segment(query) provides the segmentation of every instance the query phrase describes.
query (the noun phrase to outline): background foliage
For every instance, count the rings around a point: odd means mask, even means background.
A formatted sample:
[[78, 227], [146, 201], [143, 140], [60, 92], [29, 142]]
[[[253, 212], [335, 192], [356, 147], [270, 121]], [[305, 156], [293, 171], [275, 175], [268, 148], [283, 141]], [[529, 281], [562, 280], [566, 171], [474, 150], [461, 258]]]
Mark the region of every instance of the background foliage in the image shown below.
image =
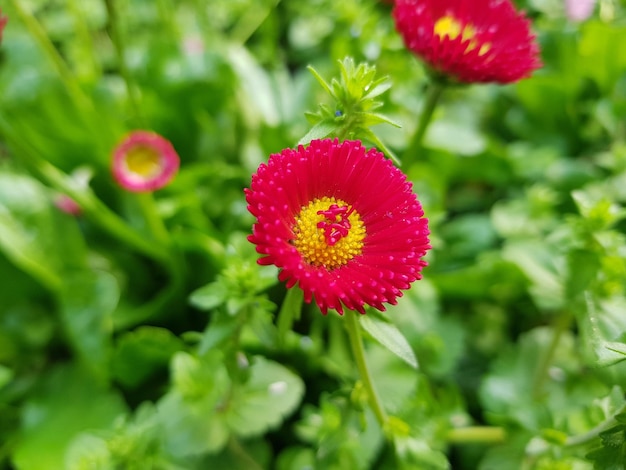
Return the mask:
[[[245, 1], [157, 0], [15, 0], [1, 5], [8, 18], [0, 54], [0, 469], [70, 469], [341, 468], [494, 469], [625, 469], [626, 251], [624, 209], [626, 198], [626, 16], [623, 2], [601, 0], [594, 17], [579, 25], [567, 21], [558, 0], [519, 1], [533, 20], [546, 66], [531, 78], [513, 86], [474, 86], [447, 90], [419, 155], [405, 153], [422, 102], [425, 77], [420, 63], [405, 50], [390, 17], [391, 5], [373, 0]], [[291, 332], [275, 323], [286, 293], [273, 268], [257, 266], [255, 250], [245, 239], [252, 224], [242, 192], [259, 164], [271, 154], [295, 145], [311, 128], [304, 113], [334, 106], [306, 66], [311, 65], [327, 80], [339, 74], [338, 61], [347, 56], [376, 66], [378, 76], [388, 76], [392, 87], [382, 97], [384, 113], [403, 127], [374, 126], [374, 134], [399, 157], [429, 216], [433, 247], [424, 276], [382, 319], [402, 331], [419, 365], [416, 370], [397, 356], [411, 357], [393, 329], [388, 342], [367, 341], [368, 360], [387, 411], [396, 418], [393, 447], [383, 437], [358, 385], [341, 318], [307, 306]], [[181, 171], [173, 183], [149, 200], [125, 192], [113, 183], [109, 169], [110, 150], [126, 131], [149, 128], [170, 139], [182, 158]], [[75, 218], [58, 210], [53, 202], [60, 194], [72, 195], [84, 211]], [[155, 233], [146, 214], [159, 214], [167, 230]]]

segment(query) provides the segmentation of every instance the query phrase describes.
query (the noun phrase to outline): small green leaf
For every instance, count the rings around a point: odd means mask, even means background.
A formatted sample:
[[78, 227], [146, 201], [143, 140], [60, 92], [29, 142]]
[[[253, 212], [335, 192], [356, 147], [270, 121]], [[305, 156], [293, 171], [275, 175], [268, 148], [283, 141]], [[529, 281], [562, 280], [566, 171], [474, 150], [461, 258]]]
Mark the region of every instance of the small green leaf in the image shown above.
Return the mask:
[[221, 282], [217, 281], [208, 284], [198, 289], [191, 293], [189, 300], [191, 304], [198, 309], [208, 311], [224, 303], [228, 296], [228, 292], [226, 286]]
[[1, 389], [11, 381], [14, 375], [13, 371], [9, 368], [0, 364], [0, 389]]
[[416, 357], [411, 347], [405, 337], [395, 325], [381, 320], [371, 315], [367, 314], [360, 317], [360, 323], [367, 332], [383, 346], [414, 368], [417, 369], [418, 365]]
[[327, 137], [337, 130], [337, 124], [332, 120], [322, 120], [312, 127], [306, 135], [301, 138], [297, 145], [305, 145], [313, 140], [320, 139]]

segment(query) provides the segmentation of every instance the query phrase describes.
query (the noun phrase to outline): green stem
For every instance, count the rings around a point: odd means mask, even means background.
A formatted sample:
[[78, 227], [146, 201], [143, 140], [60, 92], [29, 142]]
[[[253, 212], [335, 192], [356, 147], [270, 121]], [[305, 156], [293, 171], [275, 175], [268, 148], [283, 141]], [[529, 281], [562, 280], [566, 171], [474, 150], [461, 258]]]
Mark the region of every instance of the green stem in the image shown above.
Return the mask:
[[175, 18], [175, 11], [171, 4], [170, 0], [158, 0], [157, 5], [161, 21], [164, 25], [167, 31], [169, 36], [178, 40], [180, 36], [179, 31], [176, 25]]
[[118, 12], [115, 3], [116, 0], [105, 0], [106, 7], [109, 19], [108, 23], [111, 39], [117, 55], [120, 74], [125, 83], [131, 108], [135, 118], [139, 125], [142, 126], [142, 117], [139, 105], [139, 101], [133, 81], [125, 60], [125, 48], [121, 36], [119, 28], [119, 21]]
[[158, 212], [152, 192], [145, 192], [143, 193], [137, 193], [136, 196], [138, 203], [147, 226], [154, 237], [158, 242], [165, 246], [170, 246], [170, 237], [162, 218]]
[[569, 328], [570, 322], [570, 316], [566, 313], [559, 316], [556, 320], [552, 330], [552, 335], [550, 343], [542, 356], [540, 362], [535, 371], [532, 384], [532, 398], [536, 401], [540, 400], [543, 394], [544, 385], [549, 375], [549, 369], [552, 363], [555, 354], [563, 334]]
[[386, 430], [388, 419], [374, 385], [373, 380], [366, 361], [365, 354], [358, 317], [359, 313], [352, 311], [348, 311], [345, 316], [346, 326], [352, 350], [359, 374], [368, 396], [369, 403], [382, 429]]
[[231, 39], [238, 44], [245, 44], [254, 33], [254, 32], [258, 30], [269, 16], [272, 11], [278, 4], [281, 0], [274, 0], [272, 4], [267, 5], [263, 5], [255, 2], [251, 3], [251, 7], [246, 12], [238, 21], [230, 35]]
[[85, 15], [77, 0], [69, 0], [69, 7], [74, 17], [74, 26], [83, 51], [85, 51], [85, 56], [88, 57], [88, 62], [91, 73], [99, 77], [101, 74], [101, 68], [98, 63], [96, 56], [96, 48], [93, 47], [91, 34], [90, 33]]
[[480, 426], [468, 426], [470, 427], [456, 428], [449, 430], [446, 437], [446, 441], [451, 444], [473, 444], [477, 443], [492, 444], [499, 444], [504, 442], [506, 437], [506, 433], [504, 429], [500, 427]]
[[42, 26], [28, 9], [24, 7], [24, 2], [17, 0], [10, 0], [12, 5], [21, 21], [23, 22], [27, 29], [35, 39], [50, 61], [58, 74], [71, 98], [80, 110], [87, 112], [92, 109], [90, 102], [77, 82], [74, 76], [48, 36]]
[[421, 113], [418, 125], [405, 154], [406, 156], [417, 155], [422, 149], [422, 141], [429, 124], [430, 124], [435, 109], [443, 92], [445, 85], [439, 82], [433, 80], [428, 85], [425, 101]]
[[298, 320], [300, 317], [303, 301], [303, 291], [299, 288], [293, 287], [288, 290], [278, 315], [278, 324], [279, 344], [284, 345], [286, 341], [287, 334], [292, 328], [294, 321]]
[[[625, 412], [626, 412], [626, 405], [623, 405], [611, 416], [588, 431], [582, 434], [568, 437], [561, 446], [563, 448], [570, 448], [586, 444], [598, 438], [599, 434], [610, 429], [619, 424], [618, 420], [614, 417]], [[534, 447], [532, 451], [527, 451], [527, 455], [536, 457], [547, 453], [554, 445], [544, 441], [541, 445]]]

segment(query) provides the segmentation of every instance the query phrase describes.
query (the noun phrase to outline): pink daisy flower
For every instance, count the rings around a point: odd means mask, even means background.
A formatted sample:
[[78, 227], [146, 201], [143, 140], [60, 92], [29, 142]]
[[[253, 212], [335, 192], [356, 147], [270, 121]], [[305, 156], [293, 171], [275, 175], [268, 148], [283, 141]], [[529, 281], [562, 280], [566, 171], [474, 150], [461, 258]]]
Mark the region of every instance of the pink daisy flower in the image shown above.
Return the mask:
[[344, 307], [364, 313], [365, 304], [385, 311], [384, 303], [394, 304], [413, 281], [421, 278], [421, 270], [427, 263], [422, 259], [429, 248], [428, 222], [406, 176], [376, 149], [365, 150], [360, 141], [325, 140], [312, 140], [309, 146], [290, 149], [271, 155], [267, 164], [261, 164], [245, 192], [248, 209], [257, 220], [248, 239], [256, 245], [256, 251], [264, 256], [257, 261], [263, 265], [276, 265], [280, 270], [279, 278], [289, 289], [297, 284], [304, 291], [304, 299], [308, 304], [314, 299], [324, 315], [332, 308], [342, 315]]
[[424, 60], [435, 73], [453, 80], [466, 83], [487, 82], [512, 83], [528, 76], [542, 65], [539, 56], [539, 48], [530, 29], [530, 23], [523, 13], [518, 13], [509, 0], [396, 0], [393, 14], [397, 29], [403, 38], [407, 48]]
[[178, 155], [169, 141], [155, 133], [147, 131], [133, 131], [122, 140], [113, 151], [112, 160], [112, 168], [113, 176], [120, 186], [129, 191], [136, 192], [154, 191], [163, 187], [169, 183], [178, 170], [180, 160]]

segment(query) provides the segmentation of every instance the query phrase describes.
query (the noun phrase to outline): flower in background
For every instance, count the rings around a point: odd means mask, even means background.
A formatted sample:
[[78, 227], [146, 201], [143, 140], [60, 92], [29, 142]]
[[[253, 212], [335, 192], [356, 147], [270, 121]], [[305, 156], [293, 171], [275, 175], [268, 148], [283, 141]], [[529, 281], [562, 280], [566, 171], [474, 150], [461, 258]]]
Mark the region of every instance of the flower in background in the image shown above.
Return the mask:
[[523, 13], [518, 13], [509, 0], [396, 0], [393, 14], [397, 29], [402, 36], [407, 47], [426, 62], [433, 72], [440, 77], [463, 83], [490, 82], [507, 83], [514, 82], [526, 77], [542, 65], [539, 56], [539, 48], [531, 31], [529, 21]]
[[133, 131], [124, 138], [114, 150], [112, 158], [112, 170], [114, 177], [120, 186], [130, 191], [137, 192], [154, 191], [167, 185], [178, 171], [180, 159], [177, 153], [169, 141], [155, 133], [147, 131]]
[[2, 10], [0, 8], [0, 42], [2, 39], [2, 34], [5, 26], [8, 20], [8, 17], [4, 16], [3, 18], [2, 14]]
[[55, 206], [60, 210], [65, 213], [72, 216], [80, 216], [82, 213], [82, 209], [76, 201], [70, 197], [64, 194], [59, 194], [55, 196], [53, 201]]
[[312, 141], [308, 147], [301, 146], [271, 155], [267, 164], [261, 164], [252, 178], [251, 187], [245, 190], [248, 209], [257, 220], [248, 239], [256, 245], [257, 252], [265, 256], [257, 261], [263, 265], [275, 265], [281, 270], [278, 278], [290, 288], [297, 283], [303, 291], [306, 303], [314, 299], [324, 315], [331, 308], [342, 314], [344, 307], [364, 313], [364, 304], [384, 311], [384, 303], [394, 304], [413, 281], [421, 278], [421, 270], [426, 264], [423, 258], [429, 248], [428, 222], [406, 176], [376, 149], [365, 150], [360, 141], [343, 141], [326, 139]]
[[593, 13], [596, 1], [594, 0], [565, 0], [564, 2], [565, 10], [567, 18], [571, 21], [577, 22], [581, 22], [589, 18]]

